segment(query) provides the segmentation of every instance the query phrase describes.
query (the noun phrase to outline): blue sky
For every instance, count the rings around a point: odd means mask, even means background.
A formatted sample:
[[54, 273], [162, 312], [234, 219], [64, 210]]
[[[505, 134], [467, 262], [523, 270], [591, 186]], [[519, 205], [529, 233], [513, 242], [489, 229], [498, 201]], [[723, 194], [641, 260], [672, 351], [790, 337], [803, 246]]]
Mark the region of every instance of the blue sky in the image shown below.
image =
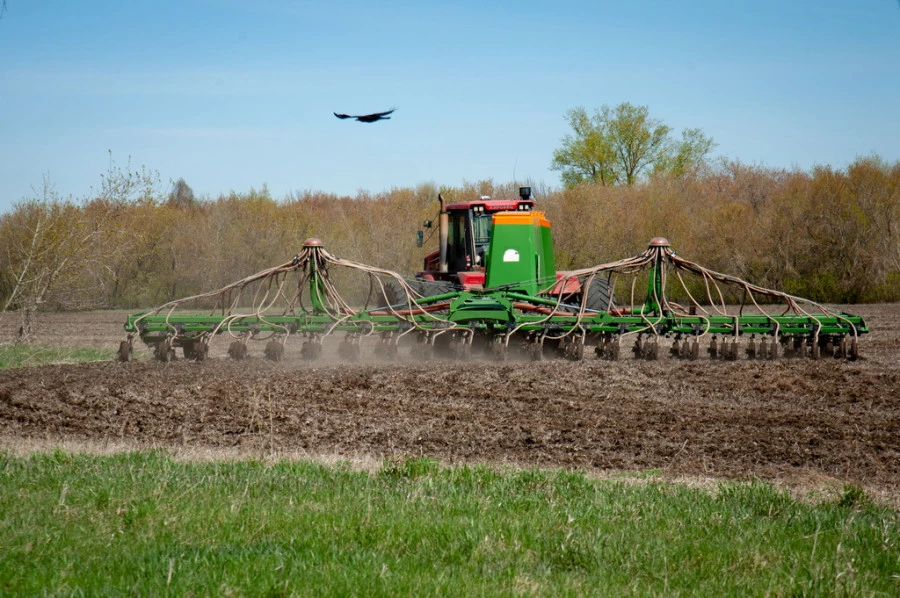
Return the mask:
[[[591, 109], [627, 102], [641, 106], [676, 131], [696, 126], [718, 143], [715, 155], [772, 167], [846, 166], [857, 157], [874, 153], [891, 162], [900, 159], [900, 4], [895, 0], [624, 1], [557, 1], [351, 2], [192, 0], [178, 1], [8, 0], [0, 32], [0, 214], [16, 201], [36, 196], [46, 174], [61, 196], [84, 197], [97, 188], [110, 162], [158, 171], [165, 192], [172, 181], [182, 177], [200, 197], [267, 187], [275, 199], [307, 190], [354, 195], [422, 184], [455, 185], [488, 178], [500, 183], [527, 180], [559, 188], [559, 173], [549, 169], [553, 151], [569, 131], [564, 112], [579, 105]], [[370, 124], [338, 120], [331, 112], [363, 113], [398, 108], [391, 120]]]

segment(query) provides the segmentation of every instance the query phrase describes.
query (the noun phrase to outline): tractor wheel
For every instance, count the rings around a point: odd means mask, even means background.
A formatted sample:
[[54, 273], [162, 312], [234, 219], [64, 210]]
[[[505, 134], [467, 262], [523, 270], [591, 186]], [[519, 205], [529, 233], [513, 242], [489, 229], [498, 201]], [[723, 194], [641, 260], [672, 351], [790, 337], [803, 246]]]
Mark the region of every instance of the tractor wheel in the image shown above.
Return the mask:
[[605, 279], [594, 278], [587, 290], [586, 308], [598, 311], [607, 311], [612, 307], [610, 303], [610, 294], [609, 281]]
[[418, 279], [409, 282], [411, 287], [423, 297], [429, 297], [453, 292], [456, 288], [452, 282], [448, 281], [434, 281]]
[[407, 303], [407, 295], [405, 290], [399, 282], [396, 279], [392, 278], [384, 283], [384, 297], [387, 305], [395, 306], [395, 309], [403, 309], [403, 305]]

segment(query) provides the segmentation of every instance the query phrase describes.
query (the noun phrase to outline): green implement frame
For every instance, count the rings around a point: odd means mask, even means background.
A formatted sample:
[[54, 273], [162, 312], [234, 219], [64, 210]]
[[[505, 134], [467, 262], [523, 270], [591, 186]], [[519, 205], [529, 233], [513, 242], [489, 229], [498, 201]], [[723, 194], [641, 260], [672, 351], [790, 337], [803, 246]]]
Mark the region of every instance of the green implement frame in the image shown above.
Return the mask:
[[[269, 339], [266, 356], [284, 355], [278, 348], [289, 336], [302, 335], [308, 344], [304, 356], [317, 357], [322, 339], [337, 332], [346, 333], [345, 341], [351, 344], [363, 337], [379, 333], [391, 343], [413, 332], [430, 345], [442, 337], [470, 347], [475, 339], [502, 358], [514, 338], [534, 347], [532, 354], [540, 354], [546, 344], [573, 358], [583, 357], [585, 341], [594, 344], [598, 358], [618, 359], [620, 341], [632, 336], [635, 357], [653, 359], [659, 356], [659, 339], [672, 338], [672, 356], [698, 359], [700, 339], [709, 339], [708, 355], [714, 358], [737, 359], [737, 339], [747, 338], [747, 357], [772, 358], [780, 348], [782, 355], [817, 358], [824, 353], [855, 360], [859, 351], [857, 338], [868, 331], [863, 318], [824, 307], [814, 302], [761, 287], [704, 268], [677, 256], [665, 239], [656, 238], [639, 256], [532, 282], [537, 294], [521, 293], [521, 284], [474, 290], [460, 290], [422, 297], [399, 274], [334, 257], [315, 239], [306, 240], [302, 251], [291, 262], [259, 273], [215, 292], [175, 301], [145, 313], [129, 316], [124, 328], [129, 337], [120, 350], [120, 358], [129, 360], [135, 336], [154, 348], [157, 357], [168, 361], [177, 347], [183, 347], [186, 357], [204, 358], [210, 339], [223, 333], [234, 338], [230, 352], [234, 358], [246, 355], [246, 341]], [[354, 309], [345, 302], [329, 277], [329, 269], [345, 267], [366, 272], [383, 292], [389, 285], [402, 289], [405, 299], [391, 303], [387, 299], [375, 309]], [[590, 284], [608, 284], [610, 298], [621, 279], [631, 280], [631, 298], [641, 274], [648, 282], [643, 302], [610, 301], [606, 309], [589, 308], [586, 300]], [[253, 285], [267, 290], [254, 292], [255, 306], [244, 311], [224, 306], [224, 298], [236, 292], [239, 296]], [[202, 315], [185, 312], [192, 300], [220, 299], [217, 313]], [[292, 297], [286, 294], [288, 274], [300, 275]]]

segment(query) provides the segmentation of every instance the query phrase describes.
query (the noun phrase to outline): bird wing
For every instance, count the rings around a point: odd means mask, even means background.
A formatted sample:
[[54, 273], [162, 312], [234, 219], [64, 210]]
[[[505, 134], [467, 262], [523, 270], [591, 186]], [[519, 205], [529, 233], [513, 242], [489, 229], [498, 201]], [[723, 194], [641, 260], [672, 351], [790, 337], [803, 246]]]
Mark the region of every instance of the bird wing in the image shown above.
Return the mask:
[[389, 115], [395, 111], [395, 107], [387, 111], [363, 115], [354, 115], [340, 114], [335, 112], [334, 115], [340, 119], [353, 118], [361, 122], [371, 123], [383, 119], [389, 119]]
[[386, 120], [391, 118], [388, 115], [392, 113], [396, 109], [392, 109], [387, 111], [381, 112], [358, 116], [356, 118], [357, 121], [369, 123], [384, 119]]

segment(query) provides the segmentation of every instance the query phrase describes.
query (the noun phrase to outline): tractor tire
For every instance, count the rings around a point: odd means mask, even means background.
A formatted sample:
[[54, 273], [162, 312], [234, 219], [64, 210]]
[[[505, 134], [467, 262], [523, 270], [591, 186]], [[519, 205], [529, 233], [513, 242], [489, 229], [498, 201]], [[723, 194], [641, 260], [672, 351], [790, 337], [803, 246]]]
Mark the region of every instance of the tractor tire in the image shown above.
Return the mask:
[[458, 289], [451, 281], [436, 281], [417, 279], [409, 282], [411, 287], [423, 297], [429, 297], [449, 293]]
[[395, 279], [392, 278], [384, 283], [384, 298], [387, 306], [395, 306], [395, 309], [403, 309], [403, 305], [407, 304], [407, 295], [401, 284]]
[[613, 307], [610, 301], [610, 294], [609, 281], [605, 279], [594, 278], [587, 290], [586, 308], [598, 311], [607, 311]]

